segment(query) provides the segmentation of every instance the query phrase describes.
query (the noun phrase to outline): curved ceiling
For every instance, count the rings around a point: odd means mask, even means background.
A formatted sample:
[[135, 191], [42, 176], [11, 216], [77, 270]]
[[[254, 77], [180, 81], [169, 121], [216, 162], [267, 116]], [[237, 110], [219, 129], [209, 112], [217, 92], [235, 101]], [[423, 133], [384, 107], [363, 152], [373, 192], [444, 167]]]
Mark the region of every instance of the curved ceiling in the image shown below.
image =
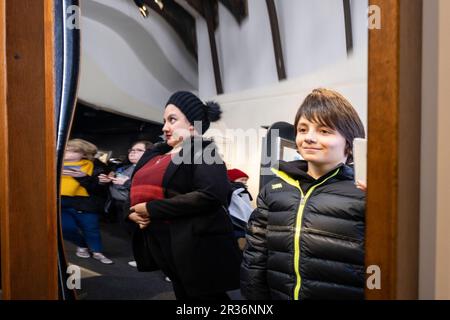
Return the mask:
[[155, 121], [161, 121], [162, 108], [170, 93], [179, 89], [194, 91], [198, 91], [198, 70], [197, 63], [188, 52], [179, 38], [166, 22], [154, 12], [148, 19], [143, 19], [133, 2], [126, 0], [82, 0], [80, 4], [82, 12], [81, 23], [82, 52], [81, 63], [79, 98], [88, 103], [107, 110]]

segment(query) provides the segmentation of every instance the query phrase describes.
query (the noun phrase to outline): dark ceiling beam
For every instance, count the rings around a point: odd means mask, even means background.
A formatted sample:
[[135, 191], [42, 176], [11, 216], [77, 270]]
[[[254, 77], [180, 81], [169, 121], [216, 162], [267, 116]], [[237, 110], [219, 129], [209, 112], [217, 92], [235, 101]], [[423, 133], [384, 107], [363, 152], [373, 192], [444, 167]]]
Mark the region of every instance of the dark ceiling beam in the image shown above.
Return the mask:
[[196, 28], [195, 19], [182, 7], [173, 0], [164, 0], [163, 2], [164, 8], [161, 10], [158, 4], [153, 0], [144, 0], [145, 4], [164, 18], [175, 31], [179, 36], [182, 41], [190, 54], [197, 60], [198, 59], [197, 50], [197, 43]]
[[266, 0], [271, 29], [276, 64], [278, 77], [279, 80], [283, 80], [287, 78], [286, 74], [282, 47], [280, 34], [278, 21], [276, 8], [274, 0]]
[[219, 64], [218, 55], [215, 36], [214, 19], [215, 14], [217, 11], [218, 4], [216, 0], [202, 0], [203, 11], [204, 11], [206, 20], [210, 44], [212, 60], [217, 94], [224, 94], [223, 87], [221, 77], [221, 73]]
[[202, 0], [186, 0], [187, 3], [198, 13], [204, 18], [206, 17], [203, 6]]
[[234, 17], [238, 23], [240, 25], [244, 19], [248, 16], [248, 1], [246, 0], [219, 0], [231, 13]]
[[353, 51], [353, 41], [352, 24], [351, 11], [350, 4], [350, 0], [343, 0], [344, 14], [345, 24], [346, 44], [347, 55], [351, 54]]
[[[218, 4], [217, 0], [186, 0], [187, 3], [201, 16], [206, 20], [208, 19], [212, 19], [213, 23], [213, 30], [215, 31], [217, 28], [219, 23], [218, 12]], [[208, 13], [208, 12], [205, 11], [205, 6], [204, 2], [206, 1], [210, 2], [211, 8], [212, 6], [212, 11]]]
[[[219, 0], [230, 12], [232, 14], [239, 24], [248, 16], [248, 4], [247, 0]], [[205, 19], [209, 16], [205, 11], [203, 1], [210, 1], [213, 5], [213, 16], [212, 14], [214, 25], [214, 30], [216, 30], [218, 26], [219, 22], [218, 13], [218, 4], [217, 0], [185, 0], [193, 9]]]

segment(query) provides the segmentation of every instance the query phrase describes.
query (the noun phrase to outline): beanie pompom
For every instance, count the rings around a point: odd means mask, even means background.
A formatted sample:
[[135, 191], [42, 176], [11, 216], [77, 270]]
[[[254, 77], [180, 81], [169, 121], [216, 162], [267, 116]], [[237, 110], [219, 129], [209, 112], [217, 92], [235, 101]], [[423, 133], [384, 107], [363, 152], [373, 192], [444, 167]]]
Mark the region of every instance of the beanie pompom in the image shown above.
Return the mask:
[[218, 121], [221, 117], [222, 111], [219, 104], [217, 102], [211, 101], [209, 101], [204, 104], [207, 106], [207, 116], [209, 121], [212, 122]]

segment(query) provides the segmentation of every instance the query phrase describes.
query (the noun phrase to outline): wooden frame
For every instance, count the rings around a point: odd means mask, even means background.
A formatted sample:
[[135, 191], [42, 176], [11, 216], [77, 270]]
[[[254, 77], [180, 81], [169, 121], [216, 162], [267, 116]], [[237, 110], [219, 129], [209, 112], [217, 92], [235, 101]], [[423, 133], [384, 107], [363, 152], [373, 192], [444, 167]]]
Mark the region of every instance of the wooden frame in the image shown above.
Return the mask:
[[381, 10], [381, 29], [370, 30], [369, 35], [368, 135], [368, 188], [366, 226], [366, 266], [375, 265], [381, 268], [381, 289], [366, 290], [366, 299], [418, 299], [418, 273], [420, 174], [420, 151], [421, 77], [422, 0], [370, 0], [370, 4], [378, 6]]
[[8, 0], [0, 5], [0, 39], [2, 43], [0, 73], [1, 104], [0, 115], [1, 132], [0, 136], [1, 180], [0, 194], [1, 204], [1, 252], [3, 299], [57, 299], [58, 295], [57, 279], [56, 204], [56, 162], [54, 102], [53, 25], [53, 0], [26, 0], [20, 1]]
[[[0, 252], [4, 252], [9, 246], [9, 240], [4, 231], [2, 226], [9, 225], [7, 212], [9, 212], [8, 191], [9, 189], [7, 176], [8, 172], [8, 163], [7, 159], [8, 149], [7, 122], [6, 93], [6, 72], [5, 27], [6, 23], [5, 6], [5, 1], [1, 1], [0, 4]], [[3, 256], [0, 256], [0, 265], [2, 288], [2, 292], [10, 292], [9, 281], [5, 281], [9, 276], [9, 264], [2, 264]], [[1, 300], [4, 295], [2, 294], [0, 297]]]
[[[56, 174], [53, 60], [52, 34], [53, 34], [52, 0], [9, 0], [0, 2], [0, 214], [2, 281], [4, 299], [57, 299], [56, 226]], [[417, 298], [418, 230], [420, 183], [419, 179], [421, 63], [421, 26], [422, 0], [370, 0], [370, 4], [381, 7], [381, 30], [371, 30], [369, 37], [369, 117], [368, 182], [366, 246], [366, 264], [381, 266], [381, 290], [366, 290], [366, 299], [378, 299]]]

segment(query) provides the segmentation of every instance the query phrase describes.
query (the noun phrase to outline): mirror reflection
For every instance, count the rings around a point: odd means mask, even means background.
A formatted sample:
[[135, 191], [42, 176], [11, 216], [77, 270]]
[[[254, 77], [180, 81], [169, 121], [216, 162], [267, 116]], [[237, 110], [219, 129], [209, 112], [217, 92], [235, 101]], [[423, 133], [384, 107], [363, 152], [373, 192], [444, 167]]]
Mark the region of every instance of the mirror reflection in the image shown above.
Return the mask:
[[[333, 298], [338, 294], [350, 299], [362, 298], [361, 278], [364, 274], [364, 192], [357, 188], [350, 169], [353, 138], [363, 138], [367, 120], [367, 1], [301, 0], [261, 1], [147, 0], [81, 0], [81, 64], [77, 107], [65, 152], [62, 176], [62, 225], [68, 262], [81, 268], [81, 288], [77, 290], [78, 299], [207, 299], [264, 299]], [[324, 279], [310, 272], [302, 275], [304, 287], [315, 281], [336, 283], [336, 278], [345, 277], [344, 283], [334, 291], [328, 287], [309, 296], [301, 290], [298, 281], [283, 285], [280, 277], [261, 278], [257, 271], [262, 260], [267, 273], [280, 274], [292, 279], [300, 279], [300, 268], [305, 263], [305, 270], [323, 269]], [[224, 161], [218, 164], [172, 164], [177, 156], [184, 160], [196, 140], [201, 140], [201, 153]], [[356, 266], [352, 277], [344, 270], [338, 274], [314, 264], [314, 258]], [[296, 261], [278, 269], [260, 251], [261, 246], [281, 246], [270, 254], [282, 261]], [[311, 212], [315, 199], [322, 203], [330, 201], [335, 210]], [[291, 169], [277, 165], [279, 161], [307, 161], [308, 166]], [[326, 187], [343, 189], [351, 200], [345, 203]], [[324, 249], [308, 257], [296, 255], [316, 246]], [[281, 208], [279, 221], [274, 206], [265, 207], [270, 200]], [[135, 245], [140, 241], [147, 244], [143, 255]], [[314, 88], [329, 88], [325, 91], [315, 91], [317, 100], [310, 98]], [[278, 237], [289, 239], [285, 247], [274, 239]], [[262, 280], [262, 292], [251, 286]], [[299, 228], [299, 233], [284, 231]], [[334, 200], [324, 199], [327, 192]], [[294, 202], [286, 204], [283, 196]], [[335, 245], [332, 251], [325, 242]], [[147, 264], [148, 252], [153, 260]], [[311, 219], [315, 214], [324, 219]], [[244, 275], [239, 279], [241, 267]]]

